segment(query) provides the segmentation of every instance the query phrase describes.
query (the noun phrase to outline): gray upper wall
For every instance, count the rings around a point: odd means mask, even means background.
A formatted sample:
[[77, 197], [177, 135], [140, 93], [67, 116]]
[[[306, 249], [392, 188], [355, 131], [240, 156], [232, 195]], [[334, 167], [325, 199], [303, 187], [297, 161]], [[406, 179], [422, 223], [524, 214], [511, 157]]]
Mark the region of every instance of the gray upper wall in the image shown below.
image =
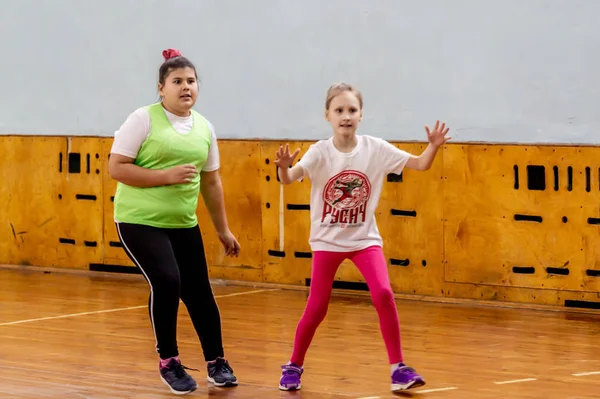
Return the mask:
[[157, 99], [156, 81], [163, 48], [176, 47], [196, 63], [202, 81], [196, 109], [212, 121], [220, 138], [317, 139], [328, 137], [331, 130], [322, 116], [326, 89], [333, 82], [346, 81], [357, 85], [365, 94], [365, 116], [359, 132], [397, 140], [426, 140], [423, 125], [440, 118], [450, 123], [456, 141], [576, 143], [600, 143], [600, 95], [598, 74], [600, 70], [600, 0], [585, 0], [219, 0], [0, 0], [0, 74], [4, 88], [0, 109], [0, 134], [112, 136], [130, 112]]

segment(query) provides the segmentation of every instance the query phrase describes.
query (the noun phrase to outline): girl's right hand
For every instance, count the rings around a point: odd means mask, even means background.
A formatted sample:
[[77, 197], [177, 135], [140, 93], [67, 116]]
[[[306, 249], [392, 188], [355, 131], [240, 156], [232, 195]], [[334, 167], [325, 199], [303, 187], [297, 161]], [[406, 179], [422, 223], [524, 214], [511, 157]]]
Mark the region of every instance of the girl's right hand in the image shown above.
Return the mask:
[[176, 166], [169, 169], [165, 170], [166, 185], [182, 184], [191, 182], [196, 176], [198, 172], [195, 166], [191, 164], [186, 164], [182, 165]]
[[300, 151], [299, 147], [294, 153], [290, 154], [289, 149], [289, 145], [286, 143], [285, 148], [281, 145], [276, 154], [276, 160], [274, 161], [277, 166], [283, 169], [288, 168], [293, 162], [296, 157]]

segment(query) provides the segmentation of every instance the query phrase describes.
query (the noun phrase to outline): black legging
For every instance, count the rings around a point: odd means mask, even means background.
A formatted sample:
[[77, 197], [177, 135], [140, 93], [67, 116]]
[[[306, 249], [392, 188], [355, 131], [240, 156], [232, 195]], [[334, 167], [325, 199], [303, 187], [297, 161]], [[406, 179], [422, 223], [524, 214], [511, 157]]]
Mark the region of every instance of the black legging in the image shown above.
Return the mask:
[[162, 359], [179, 356], [176, 336], [179, 299], [185, 304], [201, 343], [206, 361], [211, 361], [224, 356], [222, 341], [220, 315], [209, 280], [208, 270], [201, 233], [198, 226], [184, 229], [165, 229], [126, 223], [117, 223], [117, 230], [121, 241], [127, 254], [143, 273], [150, 286], [149, 313], [156, 340], [156, 349]]

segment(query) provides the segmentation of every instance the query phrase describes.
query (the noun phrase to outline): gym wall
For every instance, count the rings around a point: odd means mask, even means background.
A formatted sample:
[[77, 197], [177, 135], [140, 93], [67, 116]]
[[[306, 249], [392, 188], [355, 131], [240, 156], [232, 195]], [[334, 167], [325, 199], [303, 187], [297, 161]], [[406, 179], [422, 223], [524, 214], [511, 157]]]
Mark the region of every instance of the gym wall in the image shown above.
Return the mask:
[[[309, 283], [311, 258], [308, 243], [308, 181], [280, 189], [272, 160], [277, 147], [286, 141], [305, 150], [313, 142], [331, 135], [322, 116], [326, 87], [339, 80], [356, 84], [365, 93], [365, 114], [360, 133], [378, 135], [413, 153], [425, 149], [423, 125], [439, 118], [451, 124], [454, 140], [440, 151], [431, 171], [389, 176], [377, 215], [394, 289], [397, 293], [579, 306], [599, 306], [600, 270], [598, 263], [600, 168], [598, 157], [599, 99], [595, 75], [600, 66], [600, 31], [595, 20], [600, 4], [592, 0], [568, 1], [373, 1], [368, 4], [312, 0], [296, 3], [273, 1], [172, 1], [165, 4], [110, 0], [100, 2], [56, 1], [51, 4], [31, 0], [1, 1], [0, 32], [7, 40], [0, 42], [4, 94], [0, 113], [0, 197], [6, 205], [0, 211], [0, 263], [101, 270], [134, 270], [119, 245], [112, 219], [112, 198], [115, 186], [106, 169], [113, 134], [131, 111], [156, 100], [156, 78], [163, 48], [177, 47], [197, 64], [202, 83], [197, 109], [216, 125], [222, 160], [222, 173], [230, 225], [243, 247], [240, 258], [225, 258], [203, 205], [198, 209], [213, 277], [301, 285]], [[336, 280], [361, 289], [362, 278], [351, 264], [342, 265]]]

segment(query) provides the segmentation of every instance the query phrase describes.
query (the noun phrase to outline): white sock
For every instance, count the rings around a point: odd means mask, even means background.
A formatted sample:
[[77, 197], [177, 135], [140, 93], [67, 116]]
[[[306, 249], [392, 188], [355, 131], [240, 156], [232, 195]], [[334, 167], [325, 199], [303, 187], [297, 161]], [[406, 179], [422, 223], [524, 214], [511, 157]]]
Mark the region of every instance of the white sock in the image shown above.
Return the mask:
[[393, 373], [398, 367], [401, 363], [394, 363], [396, 364], [391, 364], [391, 373]]

